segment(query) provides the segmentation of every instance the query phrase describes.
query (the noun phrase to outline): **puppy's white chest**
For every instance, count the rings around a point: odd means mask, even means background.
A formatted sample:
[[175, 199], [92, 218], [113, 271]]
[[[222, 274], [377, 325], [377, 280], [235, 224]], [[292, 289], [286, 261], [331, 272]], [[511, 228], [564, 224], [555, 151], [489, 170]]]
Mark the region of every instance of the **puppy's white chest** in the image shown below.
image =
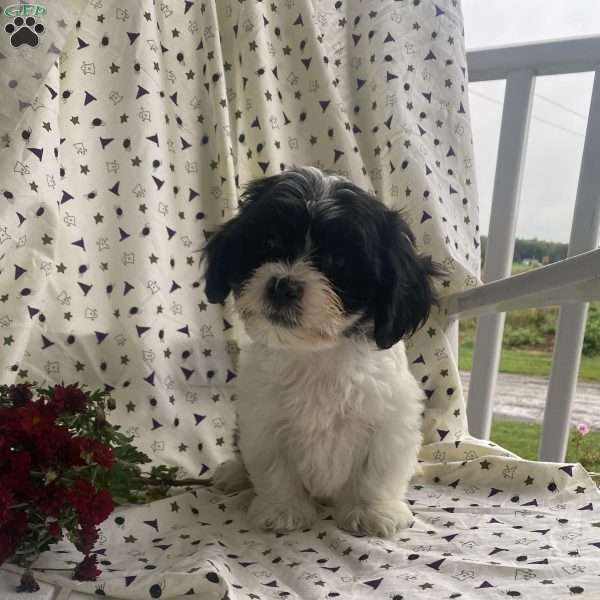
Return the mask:
[[313, 354], [276, 352], [260, 347], [245, 353], [239, 381], [240, 391], [240, 446], [244, 460], [260, 473], [270, 468], [273, 461], [281, 462], [302, 484], [312, 497], [336, 500], [347, 484], [361, 479], [374, 439], [393, 422], [398, 420], [398, 404], [405, 392], [411, 401], [401, 412], [405, 417], [410, 412], [411, 429], [415, 430], [419, 411], [417, 384], [407, 371], [403, 348], [374, 353], [367, 344], [355, 345], [348, 342], [347, 346], [325, 353]]
[[315, 369], [308, 377], [299, 379], [296, 384], [281, 388], [282, 397], [279, 432], [291, 464], [296, 470], [305, 487], [313, 497], [334, 497], [351, 477], [353, 472], [360, 469], [368, 452], [369, 438], [382, 419], [382, 407], [385, 403], [384, 396], [391, 392], [389, 386], [376, 383], [377, 373], [337, 371], [331, 373], [324, 370]]

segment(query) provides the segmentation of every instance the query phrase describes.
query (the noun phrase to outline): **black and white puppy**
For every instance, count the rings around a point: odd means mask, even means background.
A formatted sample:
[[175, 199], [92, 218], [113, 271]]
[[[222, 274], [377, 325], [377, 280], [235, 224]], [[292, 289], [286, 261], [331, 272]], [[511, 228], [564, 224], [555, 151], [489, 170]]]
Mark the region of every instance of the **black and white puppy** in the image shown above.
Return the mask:
[[317, 516], [315, 501], [333, 504], [335, 519], [341, 528], [385, 537], [412, 523], [412, 515], [403, 498], [416, 467], [421, 438], [422, 391], [409, 370], [402, 340], [424, 323], [435, 300], [431, 279], [437, 272], [430, 258], [416, 254], [413, 235], [402, 216], [346, 179], [308, 166], [250, 182], [243, 195], [239, 213], [209, 238], [204, 250], [206, 261], [206, 296], [211, 303], [223, 303], [231, 292], [252, 344], [242, 351], [238, 382], [238, 412], [240, 460], [222, 464], [215, 475], [215, 482], [226, 491], [245, 487], [248, 475], [255, 492], [249, 511], [250, 522], [261, 528], [283, 531], [309, 527]]

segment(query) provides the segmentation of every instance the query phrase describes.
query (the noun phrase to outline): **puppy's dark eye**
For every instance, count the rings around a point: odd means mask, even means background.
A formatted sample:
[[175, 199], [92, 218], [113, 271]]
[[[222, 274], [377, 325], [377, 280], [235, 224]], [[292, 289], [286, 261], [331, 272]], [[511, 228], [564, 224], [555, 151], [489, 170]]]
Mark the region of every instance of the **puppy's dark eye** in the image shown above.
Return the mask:
[[278, 239], [274, 238], [268, 238], [266, 242], [266, 246], [269, 250], [273, 251], [274, 250], [278, 250], [282, 248], [282, 244], [281, 243]]
[[332, 268], [341, 269], [345, 267], [346, 261], [344, 256], [336, 255], [326, 255], [324, 259], [325, 264], [328, 268]]

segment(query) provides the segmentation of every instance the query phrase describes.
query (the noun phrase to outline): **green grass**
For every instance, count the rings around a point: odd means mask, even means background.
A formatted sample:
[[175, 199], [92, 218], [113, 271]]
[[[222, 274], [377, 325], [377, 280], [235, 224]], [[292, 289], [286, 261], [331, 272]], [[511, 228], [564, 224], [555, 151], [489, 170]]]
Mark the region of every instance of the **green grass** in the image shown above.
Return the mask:
[[[548, 352], [507, 349], [502, 349], [500, 365], [500, 372], [528, 375], [549, 376], [552, 362], [552, 354]], [[579, 377], [587, 380], [600, 381], [600, 355], [588, 356], [583, 355], [581, 359]], [[459, 349], [459, 368], [470, 372], [472, 366], [473, 346], [469, 343], [463, 343]]]
[[[493, 422], [490, 439], [495, 443], [525, 459], [538, 460], [538, 447], [540, 439], [541, 424], [516, 421], [497, 420]], [[567, 455], [567, 462], [581, 462], [588, 471], [600, 472], [600, 432], [591, 432], [582, 439], [580, 448], [582, 451], [578, 459], [576, 448], [572, 435], [569, 443]]]
[[519, 274], [533, 269], [542, 267], [543, 265], [539, 263], [535, 262], [528, 265], [512, 262], [511, 275]]
[[[551, 371], [552, 355], [558, 319], [558, 306], [511, 311], [507, 313], [503, 336], [503, 349], [501, 357], [500, 371], [514, 374], [533, 375], [548, 377]], [[600, 381], [600, 302], [590, 303], [583, 345], [579, 375], [580, 379]], [[460, 346], [459, 365], [461, 369], [471, 370], [473, 349], [477, 325], [477, 318], [460, 320]], [[512, 263], [512, 273], [516, 274], [535, 268], [533, 264]]]

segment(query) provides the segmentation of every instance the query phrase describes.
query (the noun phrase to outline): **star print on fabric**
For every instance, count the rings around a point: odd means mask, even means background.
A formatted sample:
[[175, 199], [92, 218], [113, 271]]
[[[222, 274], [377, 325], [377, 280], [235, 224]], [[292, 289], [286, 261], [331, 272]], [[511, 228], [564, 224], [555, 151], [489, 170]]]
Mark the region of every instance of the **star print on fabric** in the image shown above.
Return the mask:
[[[237, 211], [240, 193], [250, 177], [275, 174], [287, 164], [312, 164], [354, 179], [392, 208], [408, 210], [418, 251], [453, 267], [439, 285], [445, 295], [459, 291], [479, 274], [480, 241], [466, 82], [466, 61], [460, 11], [454, 0], [392, 2], [333, 0], [312, 4], [297, 0], [214, 3], [207, 0], [142, 1], [138, 7], [95, 0], [78, 16], [69, 15], [56, 3], [30, 76], [9, 77], [11, 56], [3, 58], [3, 81], [16, 81], [14, 91], [5, 86], [7, 122], [20, 127], [8, 137], [11, 167], [0, 183], [0, 258], [3, 274], [18, 278], [0, 296], [0, 344], [14, 353], [0, 365], [5, 380], [82, 381], [111, 391], [118, 403], [111, 416], [154, 462], [178, 466], [178, 477], [213, 478], [217, 464], [230, 456], [235, 404], [245, 398], [236, 391], [237, 331], [227, 305], [208, 305], [198, 252], [209, 234]], [[327, 598], [438, 598], [450, 584], [449, 598], [494, 592], [509, 597], [535, 597], [551, 583], [576, 598], [595, 574], [596, 537], [572, 537], [584, 522], [599, 523], [593, 487], [576, 467], [552, 467], [506, 459], [496, 446], [491, 459], [483, 458], [491, 447], [464, 439], [467, 428], [460, 381], [440, 324], [432, 320], [406, 342], [409, 363], [428, 400], [424, 412], [425, 449], [436, 475], [427, 466], [420, 486], [411, 486], [406, 498], [419, 523], [387, 541], [341, 531], [330, 514], [302, 532], [260, 534], [248, 527], [242, 494], [228, 496], [204, 486], [174, 489], [174, 496], [151, 504], [119, 508], [106, 524], [106, 535], [97, 551], [105, 575], [96, 582], [79, 582], [86, 594], [138, 598], [222, 596], [224, 584], [242, 598], [286, 597], [299, 588]], [[49, 560], [64, 568], [72, 555], [50, 552]], [[500, 542], [499, 559], [513, 567], [499, 570], [491, 553]], [[26, 98], [25, 81], [35, 80], [37, 97]], [[539, 539], [561, 539], [554, 549]], [[177, 569], [178, 578], [165, 577], [165, 570]]]

